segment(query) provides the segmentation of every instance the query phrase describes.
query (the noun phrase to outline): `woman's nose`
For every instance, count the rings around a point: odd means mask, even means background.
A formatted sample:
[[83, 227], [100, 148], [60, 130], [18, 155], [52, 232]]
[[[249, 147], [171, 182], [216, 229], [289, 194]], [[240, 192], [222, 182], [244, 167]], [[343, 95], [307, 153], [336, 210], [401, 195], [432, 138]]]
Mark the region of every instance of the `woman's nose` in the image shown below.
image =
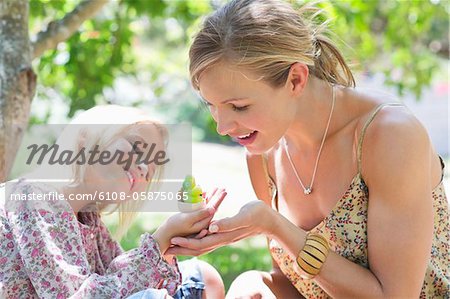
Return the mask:
[[224, 136], [230, 134], [228, 133], [232, 132], [235, 126], [235, 123], [233, 119], [231, 119], [230, 115], [226, 115], [226, 113], [221, 113], [217, 112], [214, 118], [216, 122], [216, 130], [219, 134]]

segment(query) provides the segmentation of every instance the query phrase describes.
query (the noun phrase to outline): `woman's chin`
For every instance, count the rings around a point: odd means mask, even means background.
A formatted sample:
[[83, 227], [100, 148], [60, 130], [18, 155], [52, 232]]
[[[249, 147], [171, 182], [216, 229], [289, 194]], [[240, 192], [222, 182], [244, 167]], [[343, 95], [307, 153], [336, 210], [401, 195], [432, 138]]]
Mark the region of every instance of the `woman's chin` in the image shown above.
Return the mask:
[[246, 150], [250, 153], [256, 155], [260, 155], [266, 152], [268, 150], [264, 150], [260, 148], [256, 147], [246, 147]]
[[270, 150], [273, 146], [269, 146], [266, 144], [256, 143], [254, 143], [246, 147], [246, 150], [250, 153], [256, 155], [260, 155], [265, 153]]

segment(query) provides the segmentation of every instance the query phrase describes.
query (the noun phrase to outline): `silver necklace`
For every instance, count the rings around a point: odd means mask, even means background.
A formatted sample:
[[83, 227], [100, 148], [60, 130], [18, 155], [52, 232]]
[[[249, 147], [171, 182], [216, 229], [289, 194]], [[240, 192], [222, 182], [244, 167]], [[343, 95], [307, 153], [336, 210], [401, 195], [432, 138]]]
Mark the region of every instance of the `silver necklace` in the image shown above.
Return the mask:
[[295, 166], [292, 161], [292, 159], [289, 153], [288, 148], [287, 141], [285, 137], [283, 137], [284, 141], [284, 147], [289, 161], [291, 166], [298, 181], [303, 189], [305, 195], [308, 195], [312, 193], [313, 189], [313, 184], [314, 182], [317, 169], [319, 160], [325, 140], [326, 140], [327, 134], [331, 120], [334, 109], [335, 103], [335, 92], [334, 85], [332, 85], [332, 105], [331, 109], [324, 134], [320, 145], [315, 164], [311, 181], [310, 185], [306, 187], [305, 186], [299, 176]]

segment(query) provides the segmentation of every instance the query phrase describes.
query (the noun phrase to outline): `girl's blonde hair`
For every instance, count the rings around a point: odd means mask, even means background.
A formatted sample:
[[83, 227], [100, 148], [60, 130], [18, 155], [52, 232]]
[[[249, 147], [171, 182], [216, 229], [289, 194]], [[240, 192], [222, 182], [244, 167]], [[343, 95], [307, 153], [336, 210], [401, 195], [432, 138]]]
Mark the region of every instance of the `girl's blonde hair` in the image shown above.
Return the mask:
[[285, 83], [292, 64], [298, 62], [305, 63], [308, 67], [311, 75], [334, 84], [338, 84], [349, 87], [356, 84], [352, 73], [339, 50], [326, 35], [326, 22], [316, 26], [314, 20], [321, 12], [312, 5], [303, 5], [298, 12], [288, 3], [275, 0], [232, 0], [206, 18], [201, 29], [195, 37], [189, 51], [190, 64], [189, 68], [192, 84], [195, 89], [199, 90], [199, 78], [206, 69], [219, 63], [227, 63], [253, 71], [274, 87], [278, 87]]
[[[93, 150], [94, 146], [98, 145], [100, 151], [105, 149], [120, 136], [126, 133], [134, 130], [137, 125], [154, 125], [159, 133], [164, 144], [164, 150], [167, 146], [167, 129], [156, 121], [150, 119], [144, 111], [136, 108], [113, 105], [106, 105], [95, 107], [83, 112], [71, 121], [71, 122], [64, 130], [56, 142], [60, 146], [65, 149], [70, 149], [78, 152], [81, 147], [85, 147], [86, 151]], [[100, 213], [109, 213], [118, 212], [119, 216], [119, 224], [114, 234], [116, 239], [121, 239], [126, 233], [136, 216], [142, 204], [141, 201], [128, 200], [130, 201], [121, 201], [117, 204], [106, 206], [100, 208]], [[74, 185], [82, 183], [84, 179], [87, 163], [80, 165], [76, 163], [72, 163], [68, 169], [61, 169], [61, 176], [68, 179]], [[164, 169], [162, 165], [156, 167], [155, 172], [147, 189], [154, 188], [157, 183], [162, 176]]]

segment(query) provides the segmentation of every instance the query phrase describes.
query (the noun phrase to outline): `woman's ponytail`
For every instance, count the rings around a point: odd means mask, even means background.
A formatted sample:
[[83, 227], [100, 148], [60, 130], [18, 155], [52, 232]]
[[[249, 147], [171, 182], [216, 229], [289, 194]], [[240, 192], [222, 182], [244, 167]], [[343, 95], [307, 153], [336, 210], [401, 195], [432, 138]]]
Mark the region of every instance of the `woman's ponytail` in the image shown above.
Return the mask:
[[318, 78], [334, 84], [337, 84], [349, 87], [355, 87], [355, 79], [349, 67], [340, 52], [329, 38], [322, 34], [318, 34], [313, 39], [316, 50], [314, 61], [314, 66], [310, 68], [310, 73]]

